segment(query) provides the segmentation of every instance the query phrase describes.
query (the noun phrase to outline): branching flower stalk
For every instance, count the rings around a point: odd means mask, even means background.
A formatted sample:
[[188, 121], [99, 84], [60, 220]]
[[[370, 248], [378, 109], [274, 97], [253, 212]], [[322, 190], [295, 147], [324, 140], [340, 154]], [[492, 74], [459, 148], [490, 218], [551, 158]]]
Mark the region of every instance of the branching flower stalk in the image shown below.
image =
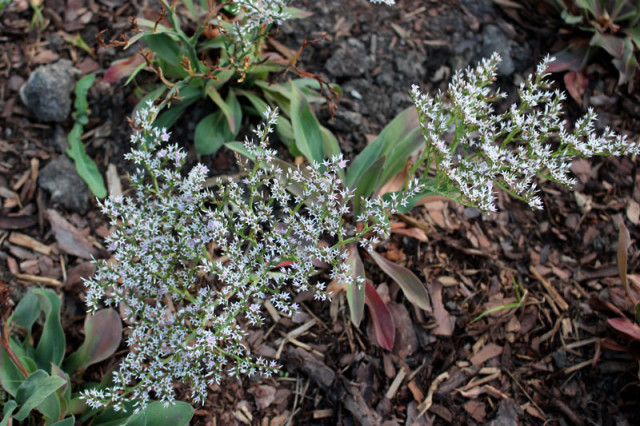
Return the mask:
[[[86, 299], [90, 312], [95, 312], [101, 304], [119, 306], [129, 327], [127, 341], [130, 351], [114, 374], [112, 388], [106, 391], [92, 390], [84, 394], [90, 406], [98, 407], [111, 402], [119, 409], [124, 409], [124, 401], [135, 401], [135, 410], [143, 409], [151, 395], [168, 403], [174, 401], [174, 382], [190, 382], [192, 403], [202, 403], [207, 396], [207, 386], [220, 383], [223, 376], [270, 375], [278, 368], [275, 362], [254, 357], [244, 342], [246, 334], [244, 324], [258, 325], [262, 324], [261, 303], [267, 299], [279, 310], [291, 316], [298, 308], [292, 299], [292, 292], [314, 291], [317, 299], [326, 299], [325, 283], [310, 281], [319, 262], [333, 266], [330, 278], [338, 278], [351, 285], [357, 285], [347, 263], [347, 245], [358, 242], [366, 249], [387, 236], [389, 229], [388, 217], [405, 200], [387, 201], [380, 199], [366, 201], [364, 212], [357, 218], [362, 224], [361, 230], [348, 224], [353, 191], [344, 188], [337, 172], [347, 164], [340, 156], [319, 164], [283, 170], [267, 143], [277, 118], [276, 111], [266, 111], [266, 123], [255, 131], [260, 142], [245, 140], [244, 147], [254, 163], [240, 162], [246, 176], [240, 183], [233, 180], [220, 181], [213, 192], [204, 186], [208, 171], [204, 165], [196, 165], [185, 177], [180, 173], [187, 155], [176, 145], [166, 145], [170, 134], [151, 125], [158, 110], [150, 104], [148, 110], [141, 111], [134, 120], [133, 149], [126, 157], [140, 167], [131, 180], [136, 195], [106, 200], [101, 206], [116, 230], [106, 241], [114, 256], [108, 261], [97, 261], [98, 271], [86, 284], [88, 291]], [[416, 186], [407, 195], [415, 195], [421, 188]]]
[[[448, 100], [442, 92], [433, 97], [423, 93], [415, 84], [410, 92], [417, 109], [426, 147], [408, 175], [413, 177], [421, 165], [428, 172], [431, 167], [435, 167], [435, 188], [456, 188], [458, 191], [446, 193], [450, 199], [488, 211], [495, 211], [495, 186], [528, 203], [533, 209], [542, 209], [542, 204], [534, 180], [536, 175], [567, 186], [575, 185], [575, 180], [568, 175], [572, 158], [581, 157], [639, 154], [640, 146], [607, 128], [600, 135], [595, 132], [596, 113], [591, 109], [576, 123], [571, 133], [562, 117], [562, 103], [565, 99], [564, 92], [550, 90], [551, 84], [546, 78], [549, 74], [544, 72], [555, 58], [547, 57], [538, 66], [535, 74], [522, 83], [518, 90], [520, 105], [514, 104], [502, 114], [495, 113], [492, 103], [507, 96], [500, 91], [492, 92], [490, 86], [496, 78], [496, 70], [501, 58], [495, 53], [489, 58], [484, 60], [475, 68], [457, 72], [448, 88]], [[421, 180], [426, 183], [427, 172]]]

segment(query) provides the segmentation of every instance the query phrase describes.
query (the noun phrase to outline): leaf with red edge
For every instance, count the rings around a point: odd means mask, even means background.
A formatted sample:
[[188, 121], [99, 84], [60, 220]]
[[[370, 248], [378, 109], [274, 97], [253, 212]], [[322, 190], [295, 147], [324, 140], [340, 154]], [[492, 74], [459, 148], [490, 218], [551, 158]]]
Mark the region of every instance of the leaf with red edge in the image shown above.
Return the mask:
[[571, 96], [579, 105], [584, 106], [583, 96], [586, 90], [588, 84], [588, 80], [582, 71], [569, 71], [564, 75], [564, 79], [565, 85], [568, 91]]
[[393, 348], [395, 339], [395, 323], [390, 311], [378, 293], [369, 280], [365, 280], [365, 303], [369, 309], [371, 315], [371, 319], [374, 326], [377, 342], [383, 349], [390, 350]]
[[577, 71], [583, 69], [586, 63], [588, 53], [588, 49], [585, 47], [580, 48], [572, 45], [566, 50], [554, 54], [555, 60], [549, 64], [545, 72], [552, 73], [570, 70], [573, 71]]
[[640, 341], [640, 326], [626, 318], [612, 318], [614, 319], [608, 319], [608, 324], [618, 331], [622, 333], [635, 340]]
[[380, 268], [396, 282], [403, 291], [408, 300], [428, 312], [433, 312], [426, 289], [422, 282], [409, 270], [384, 258], [383, 256], [372, 250], [369, 253]]
[[116, 350], [121, 342], [122, 334], [122, 325], [120, 317], [115, 310], [110, 308], [98, 311], [93, 315], [85, 317], [85, 340], [78, 350], [69, 356], [64, 365], [64, 370], [69, 373], [72, 374], [79, 369], [86, 369], [88, 366], [104, 360], [111, 356]]
[[145, 58], [139, 53], [131, 56], [131, 57], [115, 61], [112, 64], [105, 72], [102, 80], [110, 84], [116, 82], [122, 78], [130, 75], [141, 65], [145, 63]]

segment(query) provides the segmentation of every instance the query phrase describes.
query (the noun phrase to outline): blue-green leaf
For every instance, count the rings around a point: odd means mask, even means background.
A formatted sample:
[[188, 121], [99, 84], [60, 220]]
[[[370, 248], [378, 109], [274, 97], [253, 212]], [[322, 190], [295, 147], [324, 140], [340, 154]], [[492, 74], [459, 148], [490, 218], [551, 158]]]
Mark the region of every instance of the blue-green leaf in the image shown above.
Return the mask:
[[55, 392], [59, 388], [65, 384], [65, 380], [56, 376], [50, 376], [43, 370], [37, 370], [26, 379], [20, 386], [16, 395], [16, 401], [20, 406], [20, 410], [14, 416], [16, 420], [21, 421], [25, 419], [30, 414], [31, 410], [44, 401], [47, 397]]
[[4, 404], [3, 413], [3, 417], [1, 421], [0, 422], [0, 426], [9, 426], [9, 422], [11, 421], [12, 423], [12, 414], [15, 410], [18, 404], [13, 400], [9, 400]]
[[190, 405], [184, 402], [176, 402], [175, 404], [165, 407], [163, 402], [155, 401], [148, 405], [146, 409], [130, 417], [125, 426], [167, 425], [184, 426], [188, 425], [193, 416], [194, 410]]
[[324, 146], [321, 128], [319, 123], [308, 102], [300, 90], [291, 82], [291, 123], [293, 128], [296, 146], [309, 162], [321, 163], [324, 159]]
[[45, 315], [45, 321], [40, 339], [35, 351], [35, 360], [39, 368], [46, 370], [50, 370], [50, 362], [59, 366], [64, 358], [65, 350], [65, 337], [60, 320], [60, 300], [56, 293], [47, 289], [34, 289], [33, 291], [40, 301], [40, 306]]
[[348, 284], [346, 288], [347, 300], [350, 311], [350, 316], [353, 324], [359, 326], [360, 323], [364, 314], [365, 296], [365, 287], [364, 283], [360, 285], [353, 284], [358, 280], [362, 281], [365, 277], [364, 267], [356, 245], [354, 243], [348, 247], [348, 257], [346, 261], [350, 267], [354, 283]]

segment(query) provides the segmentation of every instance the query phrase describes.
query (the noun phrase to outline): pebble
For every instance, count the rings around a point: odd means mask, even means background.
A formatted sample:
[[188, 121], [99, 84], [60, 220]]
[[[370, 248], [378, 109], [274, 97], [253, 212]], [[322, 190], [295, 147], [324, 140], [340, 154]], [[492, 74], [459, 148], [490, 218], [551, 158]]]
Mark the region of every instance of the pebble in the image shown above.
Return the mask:
[[50, 194], [52, 203], [63, 205], [67, 210], [83, 213], [87, 211], [90, 205], [90, 196], [88, 188], [86, 184], [77, 174], [74, 163], [64, 155], [59, 155], [39, 172], [38, 185]]
[[71, 95], [75, 85], [76, 76], [80, 73], [72, 65], [71, 61], [67, 60], [60, 60], [56, 63], [42, 66], [35, 70], [29, 77], [25, 85], [20, 88], [20, 96], [22, 101], [36, 118], [40, 121], [47, 122], [62, 122], [69, 116], [72, 104]]

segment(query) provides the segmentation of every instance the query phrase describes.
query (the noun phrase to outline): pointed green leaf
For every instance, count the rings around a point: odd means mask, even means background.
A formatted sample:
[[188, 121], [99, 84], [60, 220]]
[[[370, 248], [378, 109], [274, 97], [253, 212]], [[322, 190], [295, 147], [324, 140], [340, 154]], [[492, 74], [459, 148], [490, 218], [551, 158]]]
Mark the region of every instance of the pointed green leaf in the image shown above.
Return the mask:
[[[346, 179], [346, 185], [351, 188], [355, 188], [359, 185], [359, 181], [362, 176], [373, 163], [377, 161], [380, 157], [389, 156], [392, 151], [397, 150], [393, 157], [393, 164], [402, 163], [402, 168], [404, 164], [401, 159], [402, 156], [407, 156], [419, 146], [416, 141], [417, 137], [414, 132], [419, 128], [418, 116], [415, 107], [411, 107], [406, 109], [396, 116], [381, 132], [376, 139], [369, 144], [354, 160], [349, 169]], [[398, 150], [398, 142], [403, 140], [403, 147]], [[397, 172], [390, 175], [393, 177]], [[408, 154], [404, 151], [411, 151]]]
[[236, 97], [231, 89], [225, 101], [223, 99], [218, 91], [212, 84], [207, 84], [206, 93], [220, 109], [226, 118], [229, 129], [234, 136], [237, 134], [241, 120], [241, 109]]
[[171, 37], [165, 33], [155, 33], [153, 34], [147, 34], [143, 37], [150, 49], [156, 53], [159, 58], [174, 66], [178, 66], [183, 56], [188, 56], [187, 52], [183, 51], [179, 44]]
[[363, 200], [371, 197], [375, 189], [378, 185], [380, 175], [386, 161], [386, 158], [383, 156], [376, 159], [361, 176], [354, 191], [354, 212], [357, 216], [360, 212], [360, 211]]
[[36, 320], [38, 319], [40, 312], [39, 300], [32, 291], [28, 291], [21, 299], [15, 309], [11, 318], [12, 322], [27, 330], [27, 332], [31, 332], [32, 327]]
[[18, 404], [13, 400], [9, 400], [4, 404], [3, 411], [3, 417], [1, 421], [0, 422], [0, 426], [9, 426], [10, 424], [9, 422], [13, 423], [12, 420], [12, 414], [15, 410]]
[[380, 268], [396, 282], [403, 291], [408, 300], [428, 312], [432, 311], [429, 297], [423, 284], [410, 270], [388, 260], [373, 250], [368, 252]]
[[296, 146], [309, 162], [321, 163], [324, 159], [324, 151], [322, 134], [319, 123], [308, 102], [300, 90], [291, 82], [291, 122], [294, 134]]
[[57, 422], [51, 424], [51, 426], [74, 426], [75, 422], [75, 417], [73, 416], [66, 418]]
[[50, 376], [43, 370], [37, 370], [26, 379], [20, 386], [16, 395], [16, 400], [21, 406], [19, 412], [14, 416], [16, 420], [21, 421], [25, 419], [35, 407], [44, 401], [47, 397], [55, 392], [59, 388], [65, 384], [66, 381], [56, 376]]
[[50, 370], [50, 362], [58, 366], [62, 362], [65, 352], [65, 337], [60, 320], [60, 300], [56, 293], [47, 289], [34, 289], [33, 292], [39, 298], [42, 311], [45, 313], [45, 320], [41, 336], [35, 351], [35, 360], [39, 368], [46, 370]]
[[195, 148], [199, 155], [210, 155], [214, 153], [226, 142], [233, 141], [234, 137], [230, 131], [226, 120], [222, 111], [218, 111], [208, 115], [201, 120], [196, 127], [194, 138]]
[[148, 405], [146, 409], [134, 415], [127, 421], [126, 426], [164, 425], [187, 426], [193, 416], [194, 410], [190, 405], [184, 402], [176, 402], [175, 404], [165, 407], [163, 402], [155, 401]]
[[114, 309], [103, 309], [90, 316], [87, 316], [85, 320], [85, 340], [78, 350], [69, 356], [64, 365], [65, 372], [73, 373], [79, 369], [85, 370], [89, 365], [97, 363], [106, 359], [112, 355], [116, 350], [120, 343], [122, 335], [122, 325], [120, 316]]
[[11, 396], [15, 397], [19, 386], [24, 381], [26, 377], [14, 363], [4, 350], [0, 345], [0, 383], [5, 391]]
[[[365, 293], [365, 285], [347, 284], [346, 292], [348, 305], [350, 310], [351, 321], [354, 325], [359, 326], [364, 313]], [[357, 246], [353, 244], [348, 247], [348, 257], [346, 261], [350, 268], [354, 283], [355, 281], [365, 278], [364, 266], [358, 252]]]

